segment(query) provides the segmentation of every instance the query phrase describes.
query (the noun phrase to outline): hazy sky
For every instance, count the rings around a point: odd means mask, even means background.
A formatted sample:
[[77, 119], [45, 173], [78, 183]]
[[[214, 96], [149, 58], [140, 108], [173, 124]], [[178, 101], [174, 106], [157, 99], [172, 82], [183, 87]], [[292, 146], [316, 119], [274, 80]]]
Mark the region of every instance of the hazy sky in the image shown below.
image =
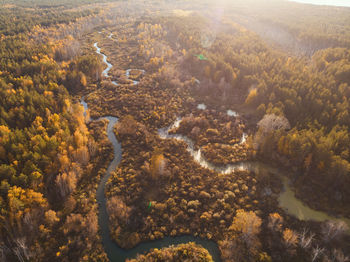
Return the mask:
[[350, 7], [350, 0], [290, 0], [292, 1], [304, 3], [316, 4], [321, 5], [328, 5], [341, 6], [345, 6]]

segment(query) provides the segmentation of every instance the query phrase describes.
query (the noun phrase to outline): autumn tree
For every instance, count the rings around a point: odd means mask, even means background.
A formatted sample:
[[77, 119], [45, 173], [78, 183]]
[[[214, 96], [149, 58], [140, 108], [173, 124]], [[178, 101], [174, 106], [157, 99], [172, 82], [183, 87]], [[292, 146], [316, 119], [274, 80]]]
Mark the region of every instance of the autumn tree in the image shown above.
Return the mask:
[[283, 221], [283, 217], [282, 217], [277, 213], [270, 213], [268, 219], [268, 228], [273, 232], [280, 232], [282, 231]]
[[131, 208], [126, 205], [125, 201], [122, 200], [120, 196], [114, 196], [110, 198], [109, 198], [107, 202], [107, 208], [109, 215], [110, 220], [117, 220], [119, 225], [120, 225], [124, 226], [128, 224], [130, 215], [131, 213]]
[[297, 246], [298, 242], [298, 234], [294, 231], [288, 228], [286, 228], [283, 232], [283, 240], [286, 247], [288, 251], [293, 252], [295, 251], [295, 247]]
[[157, 150], [153, 153], [151, 160], [150, 161], [150, 170], [151, 176], [153, 180], [164, 177], [166, 174], [167, 176], [169, 172], [167, 169], [167, 162], [163, 154]]
[[47, 224], [51, 226], [56, 223], [59, 222], [59, 218], [57, 217], [56, 212], [52, 210], [49, 210], [45, 212], [45, 220]]
[[136, 120], [130, 115], [128, 115], [124, 117], [117, 123], [116, 128], [117, 133], [123, 136], [124, 135], [134, 135], [136, 131], [138, 128], [138, 124]]
[[63, 173], [57, 176], [56, 181], [57, 189], [60, 196], [61, 197], [64, 199], [71, 193], [75, 190], [76, 186], [77, 180], [76, 176], [74, 172], [70, 172], [67, 174], [68, 173]]
[[262, 222], [260, 218], [252, 211], [248, 211], [248, 212], [241, 209], [237, 210], [236, 215], [229, 229], [234, 231], [237, 232], [248, 246], [249, 247], [255, 247], [259, 246], [259, 241], [257, 237], [260, 231], [260, 227]]
[[229, 228], [233, 233], [232, 238], [224, 240], [220, 245], [225, 261], [256, 261], [259, 251], [261, 245], [258, 236], [260, 232], [260, 228], [262, 221], [254, 212], [250, 211], [245, 211], [242, 209], [238, 209], [230, 227]]

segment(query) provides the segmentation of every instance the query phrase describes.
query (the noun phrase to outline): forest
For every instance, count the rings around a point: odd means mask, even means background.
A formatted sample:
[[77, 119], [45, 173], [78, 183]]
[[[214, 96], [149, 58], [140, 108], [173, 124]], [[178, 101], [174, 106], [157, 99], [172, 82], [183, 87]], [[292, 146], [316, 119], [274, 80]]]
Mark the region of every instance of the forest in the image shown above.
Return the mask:
[[[282, 0], [194, 1], [94, 1], [3, 0], [0, 11], [0, 261], [253, 261], [301, 261], [344, 262], [350, 260], [350, 108], [350, 8], [301, 4]], [[293, 193], [284, 203], [283, 198], [289, 191]]]

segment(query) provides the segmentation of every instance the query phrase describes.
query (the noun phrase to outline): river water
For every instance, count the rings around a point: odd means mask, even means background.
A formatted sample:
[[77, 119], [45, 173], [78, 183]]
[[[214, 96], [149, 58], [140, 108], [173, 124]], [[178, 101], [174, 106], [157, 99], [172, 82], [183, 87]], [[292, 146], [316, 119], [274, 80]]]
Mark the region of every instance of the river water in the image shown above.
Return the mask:
[[[157, 240], [144, 242], [129, 250], [122, 249], [111, 239], [109, 229], [109, 220], [106, 205], [105, 190], [105, 186], [110, 176], [111, 171], [115, 170], [121, 159], [122, 155], [122, 149], [114, 134], [113, 129], [119, 118], [111, 116], [106, 116], [95, 120], [91, 119], [86, 119], [86, 121], [98, 121], [104, 119], [109, 121], [107, 128], [107, 136], [113, 147], [114, 158], [109, 165], [105, 174], [102, 178], [98, 187], [96, 196], [99, 208], [98, 222], [104, 248], [110, 261], [117, 262], [123, 262], [127, 258], [134, 258], [137, 254], [147, 252], [154, 248], [160, 248], [183, 243], [194, 242], [201, 245], [208, 250], [215, 261], [221, 261], [220, 254], [217, 244], [213, 241], [188, 235], [175, 237], [167, 237]], [[170, 130], [179, 126], [181, 120], [179, 117], [173, 124], [168, 127], [159, 129], [158, 134], [163, 139], [175, 139], [183, 141], [187, 144], [188, 150], [195, 161], [203, 167], [222, 173], [230, 173], [236, 170], [249, 170], [257, 173], [264, 172], [270, 172], [279, 175], [282, 179], [285, 189], [283, 193], [279, 196], [279, 204], [291, 214], [300, 219], [306, 220], [311, 219], [319, 221], [330, 220], [339, 220], [339, 218], [332, 217], [323, 212], [313, 210], [302, 203], [300, 200], [296, 199], [292, 190], [289, 185], [287, 177], [282, 175], [282, 171], [264, 164], [257, 162], [240, 162], [236, 164], [223, 166], [216, 166], [205, 160], [201, 153], [200, 149], [195, 150], [193, 141], [185, 136], [174, 134], [169, 134]], [[102, 53], [97, 42], [94, 45], [96, 52], [103, 57], [103, 62], [108, 66], [102, 73], [104, 77], [109, 77], [108, 73], [113, 66], [107, 60], [107, 56]], [[84, 108], [84, 114], [86, 117], [88, 106], [83, 97], [80, 101]], [[241, 143], [245, 143], [246, 133], [241, 138]], [[350, 226], [350, 220], [341, 218], [342, 219]], [[128, 78], [131, 69], [127, 69], [126, 75]], [[230, 115], [237, 115], [233, 111], [227, 113]], [[205, 105], [201, 104], [201, 109], [206, 109]], [[138, 81], [133, 81], [134, 85], [138, 84]], [[113, 84], [118, 85], [116, 81], [112, 81]]]
[[[115, 170], [121, 159], [122, 155], [122, 150], [121, 145], [117, 140], [114, 134], [113, 129], [118, 120], [118, 118], [111, 116], [106, 116], [95, 120], [91, 119], [87, 119], [86, 121], [98, 121], [106, 118], [109, 122], [107, 128], [107, 136], [113, 147], [114, 157], [112, 161], [109, 165], [105, 174], [101, 180], [97, 190], [96, 196], [99, 207], [98, 222], [103, 245], [106, 253], [110, 261], [117, 262], [122, 262], [129, 258], [137, 257], [135, 255], [144, 253], [154, 248], [160, 248], [183, 243], [194, 242], [201, 245], [208, 250], [215, 261], [221, 261], [220, 254], [217, 244], [213, 241], [188, 235], [173, 237], [167, 237], [157, 240], [144, 242], [129, 250], [122, 249], [111, 239], [109, 229], [109, 219], [106, 205], [105, 186], [110, 176], [111, 172]], [[101, 52], [97, 42], [94, 45], [98, 54], [102, 55], [103, 61], [108, 67], [102, 73], [104, 77], [109, 77], [108, 73], [112, 66], [107, 60], [107, 56]], [[81, 102], [84, 108], [84, 116], [85, 116], [89, 106], [82, 97]], [[128, 78], [129, 76], [131, 69], [125, 71]], [[138, 84], [138, 81], [133, 81], [133, 85]], [[112, 81], [113, 84], [118, 85], [118, 82]], [[144, 70], [139, 70], [143, 73], [144, 73]]]

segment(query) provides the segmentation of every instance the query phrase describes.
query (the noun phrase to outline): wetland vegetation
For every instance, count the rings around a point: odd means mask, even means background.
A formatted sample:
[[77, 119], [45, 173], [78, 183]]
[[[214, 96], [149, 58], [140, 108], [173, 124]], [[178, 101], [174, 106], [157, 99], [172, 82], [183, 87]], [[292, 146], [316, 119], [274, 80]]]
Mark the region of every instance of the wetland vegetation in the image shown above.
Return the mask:
[[350, 135], [350, 106], [350, 8], [308, 5], [281, 0], [211, 1], [106, 1], [80, 0], [75, 2], [38, 0], [20, 1], [5, 0], [0, 9], [0, 255], [0, 261], [320, 261], [344, 262], [350, 260]]

